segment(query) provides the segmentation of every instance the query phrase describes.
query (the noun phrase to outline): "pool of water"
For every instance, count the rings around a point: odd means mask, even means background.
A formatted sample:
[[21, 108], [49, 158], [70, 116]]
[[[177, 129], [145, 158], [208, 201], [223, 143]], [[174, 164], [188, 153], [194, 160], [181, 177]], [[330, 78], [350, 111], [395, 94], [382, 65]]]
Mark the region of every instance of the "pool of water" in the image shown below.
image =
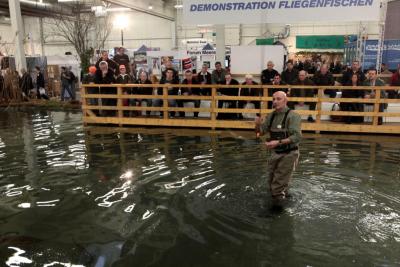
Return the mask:
[[0, 266], [259, 266], [400, 266], [400, 137], [336, 135], [305, 135], [301, 148], [300, 165], [295, 172], [291, 189], [293, 197], [284, 212], [274, 213], [268, 210], [269, 200], [266, 172], [268, 152], [251, 132], [222, 131], [219, 135], [201, 130], [164, 129], [127, 129], [83, 128], [81, 114], [76, 112], [56, 112], [33, 109], [8, 109], [0, 111]]

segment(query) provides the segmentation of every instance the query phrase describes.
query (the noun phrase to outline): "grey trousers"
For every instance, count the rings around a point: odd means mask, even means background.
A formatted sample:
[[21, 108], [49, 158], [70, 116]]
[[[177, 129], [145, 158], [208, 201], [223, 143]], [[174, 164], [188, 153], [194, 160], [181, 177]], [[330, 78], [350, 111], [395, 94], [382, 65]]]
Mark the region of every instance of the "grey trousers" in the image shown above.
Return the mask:
[[299, 150], [295, 150], [288, 153], [279, 154], [272, 151], [268, 163], [268, 173], [270, 189], [271, 194], [273, 198], [285, 198], [287, 194], [290, 181], [291, 181], [293, 171], [294, 171], [298, 163], [299, 155]]

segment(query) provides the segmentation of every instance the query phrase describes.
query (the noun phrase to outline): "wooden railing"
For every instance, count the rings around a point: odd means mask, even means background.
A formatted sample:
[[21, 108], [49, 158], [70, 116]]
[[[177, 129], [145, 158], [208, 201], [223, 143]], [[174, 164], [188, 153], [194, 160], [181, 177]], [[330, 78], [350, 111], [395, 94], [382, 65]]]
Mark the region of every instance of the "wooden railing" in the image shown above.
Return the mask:
[[[81, 92], [83, 119], [84, 124], [109, 124], [121, 126], [125, 125], [190, 127], [211, 128], [209, 129], [223, 128], [254, 129], [254, 120], [217, 120], [217, 113], [249, 113], [253, 114], [260, 113], [262, 117], [274, 110], [267, 108], [267, 102], [272, 100], [268, 93], [271, 89], [294, 89], [317, 90], [318, 94], [314, 97], [289, 97], [289, 102], [316, 102], [316, 110], [295, 110], [301, 115], [315, 115], [315, 122], [302, 122], [302, 129], [308, 131], [358, 132], [373, 133], [383, 133], [400, 134], [400, 123], [392, 122], [378, 125], [378, 117], [388, 118], [393, 117], [400, 119], [400, 112], [380, 112], [380, 105], [384, 103], [400, 107], [400, 99], [393, 99], [381, 98], [382, 90], [400, 90], [398, 87], [372, 87], [328, 86], [324, 87], [312, 86], [293, 86], [237, 85], [238, 88], [262, 89], [264, 96], [226, 96], [217, 94], [218, 89], [236, 87], [232, 85], [174, 85], [156, 84], [150, 85], [134, 84], [124, 85], [120, 84], [106, 85], [82, 85]], [[375, 98], [370, 99], [360, 98], [329, 98], [324, 95], [325, 89], [348, 90], [375, 90]], [[322, 103], [345, 103], [353, 103], [372, 104], [374, 110], [367, 112], [338, 111], [322, 110]], [[365, 116], [374, 118], [371, 123], [347, 124], [321, 120], [322, 115], [339, 116]], [[181, 88], [208, 88], [212, 90], [210, 96], [182, 95], [167, 95], [170, 87]], [[218, 101], [228, 101], [226, 100], [260, 102], [260, 109], [218, 108]], [[167, 99], [182, 100], [191, 100], [210, 101], [210, 107], [191, 108], [187, 107], [169, 107]], [[161, 107], [133, 106], [123, 106], [123, 99], [160, 99], [164, 101]], [[123, 94], [127, 88], [162, 88], [163, 95], [143, 95]], [[169, 118], [169, 111], [182, 112], [207, 112], [211, 116], [198, 118]], [[140, 111], [163, 112], [163, 116], [138, 116], [132, 117], [126, 114], [127, 111]], [[107, 99], [116, 99], [116, 105], [111, 106], [100, 103]], [[99, 93], [91, 94], [87, 92], [87, 88], [101, 88]], [[98, 99], [99, 105], [90, 104], [90, 99]], [[117, 94], [109, 94], [113, 89]]]

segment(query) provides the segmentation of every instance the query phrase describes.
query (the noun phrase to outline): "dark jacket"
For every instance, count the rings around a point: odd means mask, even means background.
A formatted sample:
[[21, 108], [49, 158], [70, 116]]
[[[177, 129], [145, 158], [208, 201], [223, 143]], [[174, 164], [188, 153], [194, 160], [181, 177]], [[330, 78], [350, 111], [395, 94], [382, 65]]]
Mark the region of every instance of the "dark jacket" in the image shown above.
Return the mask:
[[[364, 96], [364, 90], [359, 90], [343, 89], [342, 92], [342, 98], [363, 98]], [[344, 84], [344, 86], [353, 86], [352, 81], [347, 82], [349, 83]], [[358, 82], [357, 86], [361, 86]]]
[[[315, 85], [324, 86], [334, 86], [335, 82], [335, 81], [332, 74], [328, 72], [324, 75], [319, 71], [314, 75], [313, 80]], [[324, 93], [329, 95], [329, 96], [333, 98], [336, 97], [336, 91], [338, 90], [332, 89], [328, 89], [324, 90]]]
[[[181, 92], [182, 94], [184, 93], [188, 93], [190, 95], [200, 95], [200, 93], [201, 89], [199, 88], [181, 88]], [[192, 84], [199, 84], [199, 82], [197, 80], [193, 78], [192, 80]], [[188, 83], [187, 79], [184, 79], [181, 84], [188, 84]]]
[[[286, 93], [288, 92], [288, 88], [274, 88], [271, 90], [269, 90], [269, 96], [272, 96], [275, 92], [280, 91], [282, 91]], [[288, 85], [283, 81], [281, 80], [279, 84], [280, 85]]]
[[225, 77], [228, 72], [227, 73], [226, 69], [221, 69], [221, 71], [214, 70], [211, 75], [213, 85], [214, 84], [225, 84]]
[[[175, 80], [177, 79], [173, 79], [172, 81], [167, 81], [165, 77], [162, 77], [160, 81], [160, 84], [178, 84], [180, 83]], [[168, 95], [178, 95], [179, 88], [177, 87], [173, 87], [168, 89]], [[158, 89], [158, 95], [162, 95], [163, 93], [163, 89], [164, 88], [160, 87]]]
[[212, 84], [212, 78], [210, 73], [208, 71], [204, 76], [201, 72], [197, 74], [197, 80], [201, 85], [204, 81], [205, 83], [206, 84]]
[[[173, 74], [174, 84], [179, 84], [179, 74], [177, 70], [173, 69]], [[164, 70], [162, 73], [162, 78], [160, 79], [166, 78], [166, 71], [168, 70]]]
[[121, 55], [117, 54], [116, 54], [113, 59], [118, 65], [125, 65], [126, 69], [126, 72], [129, 73], [130, 73], [130, 70], [129, 59], [128, 55], [124, 54]]
[[[23, 93], [24, 92], [28, 97], [30, 89], [33, 89], [33, 84], [31, 76], [27, 73], [24, 73], [20, 80], [20, 87]], [[2, 88], [3, 87], [0, 87], [0, 91]], [[0, 86], [2, 85], [0, 82]]]
[[36, 87], [37, 89], [42, 88], [46, 87], [45, 86], [45, 82], [43, 74], [40, 72], [39, 71], [36, 82]]
[[[218, 89], [219, 92], [224, 95], [231, 96], [238, 96], [238, 86], [234, 86], [236, 87], [228, 88], [224, 88]], [[225, 83], [224, 85], [239, 85], [239, 82], [237, 80], [233, 79], [230, 80], [232, 81], [228, 84]]]
[[[295, 97], [313, 97], [317, 92], [317, 90], [303, 89], [297, 89], [295, 88], [291, 90], [291, 92], [290, 96]], [[303, 81], [297, 80], [295, 83], [295, 85], [305, 86], [309, 85], [312, 86], [315, 84], [308, 78], [307, 78]]]
[[[351, 83], [351, 78], [354, 72], [352, 72], [354, 71], [350, 69], [343, 72], [341, 83], [342, 85], [345, 84]], [[364, 73], [360, 70], [359, 70], [356, 72], [358, 76], [358, 80], [362, 83], [364, 82], [366, 78]]]
[[287, 84], [291, 84], [289, 85], [295, 84], [295, 83], [298, 78], [298, 72], [297, 70], [293, 68], [290, 72], [287, 68], [286, 70], [282, 72], [281, 77], [282, 81], [286, 83]]
[[[259, 88], [242, 88], [241, 91], [241, 96], [262, 96], [263, 94], [263, 89]], [[258, 83], [253, 81], [252, 82], [253, 85], [258, 85]], [[245, 82], [241, 84], [244, 85], [246, 85], [246, 82]]]
[[[153, 88], [151, 87], [147, 87], [145, 88], [136, 88], [137, 90], [137, 94], [148, 95], [152, 95], [153, 93]], [[143, 82], [139, 79], [137, 82], [137, 84], [152, 84], [150, 80], [147, 79], [145, 82]]]
[[83, 79], [82, 83], [84, 84], [88, 84], [95, 83], [95, 75], [87, 74], [86, 74]]
[[271, 84], [272, 82], [272, 81], [277, 74], [280, 74], [274, 69], [270, 70], [266, 69], [262, 71], [261, 76], [261, 80], [262, 84]]
[[96, 72], [94, 81], [96, 85], [97, 84], [111, 84], [115, 83], [115, 81], [114, 74], [112, 70], [108, 69], [107, 75], [103, 77], [101, 70], [98, 69]]

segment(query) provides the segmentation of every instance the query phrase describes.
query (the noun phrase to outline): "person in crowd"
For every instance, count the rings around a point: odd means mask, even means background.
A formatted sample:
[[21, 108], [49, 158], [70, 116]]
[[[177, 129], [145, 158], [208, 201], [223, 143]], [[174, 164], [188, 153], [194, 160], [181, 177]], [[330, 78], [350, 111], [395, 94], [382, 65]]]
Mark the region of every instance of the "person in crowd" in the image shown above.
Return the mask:
[[[119, 84], [130, 84], [134, 83], [134, 82], [131, 77], [127, 72], [127, 70], [124, 64], [120, 64], [122, 65], [119, 65], [119, 73], [116, 78], [116, 83]], [[138, 106], [137, 101], [134, 100], [136, 99], [122, 99], [122, 105], [125, 106]], [[127, 95], [132, 94], [132, 88], [128, 87], [123, 87], [122, 89], [122, 93], [123, 95]], [[134, 111], [130, 113], [129, 111], [124, 111], [124, 116], [129, 116], [129, 114], [133, 115], [138, 113]]]
[[[88, 72], [84, 77], [82, 81], [83, 84], [94, 84], [95, 82], [96, 70], [97, 70], [95, 66], [91, 66], [88, 68]], [[98, 94], [99, 92], [99, 88], [97, 87], [88, 87], [87, 86], [86, 91], [88, 94]], [[91, 98], [93, 99], [89, 99], [89, 104], [92, 105], [98, 105], [98, 99]]]
[[118, 70], [118, 66], [120, 65], [113, 60], [109, 58], [109, 56], [108, 51], [105, 50], [101, 52], [101, 58], [97, 61], [95, 65], [98, 70], [100, 70], [100, 65], [99, 67], [100, 62], [104, 61], [107, 62], [108, 66], [108, 68], [115, 74]]
[[162, 78], [166, 79], [166, 73], [168, 70], [172, 70], [173, 72], [173, 79], [175, 84], [179, 84], [179, 74], [177, 70], [174, 67], [171, 60], [168, 59], [165, 63], [165, 69], [162, 73]]
[[[280, 74], [276, 74], [272, 82], [272, 85], [286, 85], [286, 84], [282, 79]], [[268, 90], [268, 96], [270, 96], [272, 97], [274, 93], [278, 91], [282, 91], [286, 93], [288, 96], [289, 90], [288, 88], [273, 88]], [[268, 101], [268, 109], [271, 109], [273, 103], [270, 101]]]
[[[241, 88], [240, 92], [240, 96], [253, 96], [262, 97], [263, 93], [261, 88]], [[247, 103], [253, 103], [255, 109], [260, 109], [260, 101], [252, 101], [240, 100], [239, 99], [238, 104], [239, 109], [243, 109]], [[249, 74], [248, 73], [245, 77], [245, 82], [242, 83], [242, 85], [258, 85], [258, 83], [253, 80], [253, 75]], [[239, 113], [239, 119], [242, 119], [243, 117], [242, 113]], [[259, 113], [257, 113], [257, 116], [259, 116]]]
[[332, 72], [334, 74], [341, 74], [343, 70], [343, 66], [341, 62], [342, 61], [336, 61], [335, 66], [334, 64], [334, 68]]
[[216, 62], [215, 65], [215, 70], [211, 73], [212, 84], [225, 84], [225, 77], [227, 73], [227, 71], [226, 70], [222, 68], [222, 66], [221, 62]]
[[[292, 89], [290, 93], [291, 98], [292, 97], [314, 97], [316, 93], [317, 93], [315, 89]], [[314, 86], [314, 84], [311, 79], [310, 80], [307, 76], [307, 71], [303, 70], [299, 72], [299, 74], [298, 79], [295, 84], [297, 85], [304, 86]], [[298, 102], [297, 104], [300, 106], [309, 105], [309, 109], [311, 110], [315, 110], [316, 104], [316, 102]], [[309, 115], [307, 120], [310, 122], [314, 122], [315, 121], [312, 116], [313, 115]]]
[[[335, 85], [335, 81], [333, 75], [329, 72], [327, 64], [322, 64], [320, 70], [316, 72], [313, 78], [313, 81], [315, 85], [320, 86], [333, 86]], [[325, 89], [323, 93], [329, 95], [330, 98], [335, 98], [337, 90], [333, 89]]]
[[[340, 109], [343, 111], [358, 112], [362, 112], [363, 110], [363, 104], [361, 103], [351, 103], [344, 102], [340, 103]], [[362, 90], [344, 89], [342, 91], [342, 98], [363, 98], [364, 96], [364, 91]], [[358, 74], [357, 73], [353, 73], [353, 74], [350, 81], [346, 84], [343, 85], [346, 86], [351, 86], [355, 87], [358, 86], [362, 86], [362, 82], [358, 79], [360, 78]], [[348, 124], [355, 123], [359, 123], [363, 122], [363, 117], [359, 116], [345, 116], [343, 119], [344, 122]]]
[[[174, 76], [174, 69], [168, 68], [165, 72], [165, 77], [161, 77], [160, 84], [165, 84], [170, 85], [172, 86], [167, 87], [168, 91], [168, 95], [178, 95], [179, 89], [178, 87], [171, 85], [175, 85], [179, 84], [179, 79], [178, 82]], [[161, 107], [163, 103], [163, 99], [154, 99], [153, 104], [153, 106], [160, 107]], [[168, 106], [171, 107], [176, 107], [177, 103], [175, 99], [169, 99], [168, 102]], [[163, 95], [163, 87], [159, 87], [158, 90], [157, 94], [159, 95]], [[171, 111], [169, 115], [170, 115], [171, 118], [175, 117], [175, 111]], [[163, 112], [160, 112], [160, 117], [163, 117]]]
[[[293, 63], [292, 61], [288, 61], [286, 64], [286, 69], [282, 72], [281, 77], [282, 81], [287, 84], [291, 85], [295, 84], [296, 81], [298, 77], [298, 71], [294, 68]], [[274, 79], [276, 76], [275, 74]]]
[[[381, 79], [384, 83], [386, 85], [390, 85], [391, 81], [391, 77], [393, 74], [388, 68], [386, 64], [384, 63], [382, 63], [381, 66], [381, 72], [380, 74], [384, 76], [387, 76], [385, 77], [381, 77]], [[390, 92], [389, 90], [388, 94]], [[391, 92], [393, 92], [392, 90]]]
[[72, 96], [71, 94], [71, 99], [74, 100], [76, 99], [76, 84], [78, 81], [78, 79], [72, 71], [72, 66], [69, 66], [67, 69], [71, 78], [70, 81], [69, 80]]
[[287, 107], [287, 96], [283, 91], [274, 92], [273, 101], [274, 112], [267, 115], [263, 122], [259, 116], [255, 121], [255, 129], [257, 136], [269, 134], [269, 139], [265, 144], [267, 148], [272, 151], [268, 163], [268, 169], [269, 187], [272, 199], [272, 203], [273, 207], [282, 208], [285, 203], [290, 196], [289, 191], [289, 186], [292, 176], [293, 171], [297, 165], [299, 157], [299, 144], [302, 138], [301, 129], [301, 116]]
[[136, 63], [132, 63], [131, 65], [130, 63], [130, 69], [129, 73], [133, 81], [137, 81], [139, 77], [137, 76], [139, 76], [138, 73]]
[[264, 69], [261, 74], [261, 83], [264, 84], [271, 84], [273, 80], [273, 79], [278, 72], [274, 69], [274, 64], [272, 61], [268, 61], [267, 64], [267, 69]]
[[[372, 87], [379, 86], [384, 86], [384, 82], [378, 78], [377, 71], [376, 69], [370, 69], [368, 72], [368, 79], [364, 82], [364, 86], [374, 86]], [[374, 89], [373, 89], [369, 91], [365, 91], [364, 98], [370, 99], [371, 98], [375, 98], [375, 94], [376, 94]], [[385, 106], [385, 104], [379, 104], [379, 112], [384, 112]], [[386, 98], [386, 94], [385, 90], [381, 90], [381, 93], [380, 98]], [[383, 121], [382, 117], [378, 117], [378, 123], [380, 126], [383, 122]]]
[[[233, 85], [233, 87], [226, 88], [222, 88], [218, 89], [218, 93], [219, 93], [224, 96], [238, 96], [238, 91], [239, 91], [238, 87], [239, 83], [237, 80], [233, 79], [230, 73], [227, 73], [224, 78], [225, 82], [225, 85]], [[218, 107], [219, 109], [223, 108], [224, 104], [225, 102], [227, 106], [229, 108], [236, 108], [236, 101], [234, 100], [220, 100], [222, 101], [218, 101]], [[235, 119], [237, 118], [237, 114], [231, 113], [223, 113], [219, 112], [217, 116], [217, 119]]]
[[71, 74], [67, 68], [63, 66], [62, 68], [61, 66], [61, 83], [62, 87], [61, 96], [61, 101], [65, 101], [67, 99], [72, 99], [71, 82], [71, 78], [72, 80]]
[[[191, 70], [186, 70], [184, 75], [186, 76], [182, 82], [182, 84], [190, 85], [194, 84], [195, 85], [200, 83], [193, 76], [193, 74]], [[201, 89], [199, 88], [181, 88], [181, 94], [187, 96], [195, 95], [196, 96], [200, 96], [201, 94]], [[177, 101], [178, 107], [183, 107], [185, 103], [189, 102], [193, 102], [196, 109], [200, 107], [200, 100], [179, 100]], [[180, 117], [185, 117], [185, 112], [178, 112], [180, 113]], [[194, 112], [194, 118], [198, 117], [199, 112]]]
[[117, 53], [114, 57], [113, 59], [119, 66], [124, 65], [126, 70], [126, 73], [129, 74], [130, 74], [130, 70], [129, 57], [126, 53], [125, 55], [125, 50], [123, 47], [119, 47], [121, 48], [118, 48]]
[[44, 99], [49, 100], [49, 98], [46, 93], [45, 88], [45, 81], [44, 76], [41, 71], [39, 66], [35, 66], [36, 85], [37, 93], [37, 98], [39, 99], [43, 98]]
[[[152, 82], [150, 81], [148, 73], [144, 71], [141, 71], [139, 75], [139, 79], [135, 82], [138, 84], [144, 84], [142, 85], [148, 84], [152, 84]], [[135, 89], [138, 89], [134, 91], [135, 94], [144, 95], [152, 95], [153, 93], [153, 88], [151, 87], [146, 87], [140, 88], [140, 87]], [[142, 102], [146, 102], [146, 107], [151, 107], [152, 105], [152, 99], [137, 99], [139, 106], [142, 106]], [[151, 111], [146, 111], [146, 115], [150, 117]]]
[[33, 83], [31, 75], [23, 68], [21, 71], [22, 76], [20, 80], [20, 87], [22, 91], [24, 100], [28, 100], [31, 91], [34, 87], [33, 88]]
[[[212, 84], [212, 76], [210, 72], [208, 72], [208, 65], [203, 63], [201, 72], [197, 74], [197, 82], [198, 80], [199, 84], [208, 85]], [[210, 96], [211, 94], [211, 88], [201, 88], [201, 94], [203, 95]]]
[[[109, 70], [107, 61], [101, 61], [99, 64], [99, 69], [97, 69], [95, 77], [95, 84], [115, 84], [114, 72], [110, 69]], [[103, 88], [99, 88], [99, 93], [102, 94], [112, 94], [116, 95], [118, 90], [114, 87], [101, 87]], [[107, 106], [116, 106], [118, 100], [114, 99], [101, 99], [102, 103], [102, 105]], [[115, 116], [115, 111], [108, 111], [104, 112], [101, 112], [105, 115], [111, 116]]]
[[[400, 63], [399, 65], [396, 72], [392, 75], [391, 81], [390, 85], [393, 86], [400, 87]], [[400, 90], [391, 90], [393, 93], [390, 94], [389, 97], [396, 98], [400, 98]]]
[[346, 84], [350, 84], [349, 83], [351, 80], [352, 75], [355, 73], [358, 75], [359, 75], [359, 81], [363, 84], [366, 78], [360, 67], [360, 64], [358, 60], [354, 60], [352, 63], [351, 68], [343, 72], [341, 82], [342, 85]]

